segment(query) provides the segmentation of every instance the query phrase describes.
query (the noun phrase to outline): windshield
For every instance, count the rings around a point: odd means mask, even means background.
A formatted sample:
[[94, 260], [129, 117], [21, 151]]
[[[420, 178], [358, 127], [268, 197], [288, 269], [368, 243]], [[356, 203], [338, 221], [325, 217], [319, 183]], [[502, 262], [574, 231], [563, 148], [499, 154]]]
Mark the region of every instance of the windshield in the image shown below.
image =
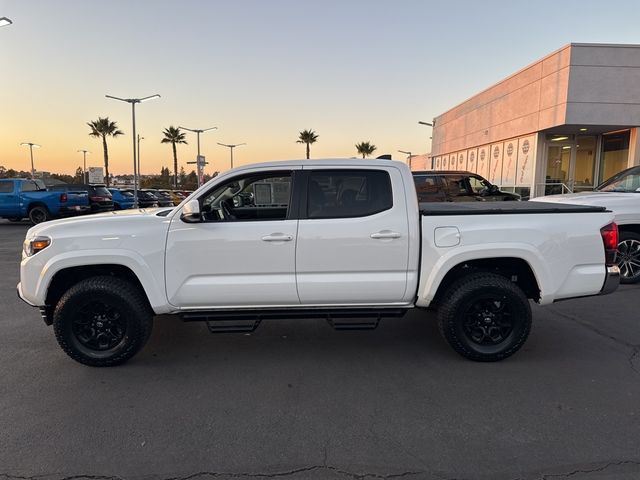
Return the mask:
[[628, 193], [632, 192], [636, 193], [640, 192], [640, 170], [634, 168], [633, 170], [620, 173], [611, 178], [597, 188], [598, 191], [607, 192], [623, 192]]
[[97, 186], [93, 187], [94, 190], [96, 195], [108, 197], [111, 197], [111, 193], [107, 189], [106, 187]]

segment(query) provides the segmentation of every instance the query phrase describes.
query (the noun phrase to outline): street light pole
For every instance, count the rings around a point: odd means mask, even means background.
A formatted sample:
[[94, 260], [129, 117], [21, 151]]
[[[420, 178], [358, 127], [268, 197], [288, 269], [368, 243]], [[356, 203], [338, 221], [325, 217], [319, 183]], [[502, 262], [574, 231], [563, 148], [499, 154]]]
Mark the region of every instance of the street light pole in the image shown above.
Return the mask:
[[180, 126], [177, 128], [181, 129], [196, 133], [197, 137], [197, 157], [196, 161], [197, 179], [198, 187], [202, 186], [201, 185], [202, 173], [202, 167], [205, 165], [201, 165], [200, 158], [201, 154], [200, 153], [200, 134], [212, 130], [217, 129], [217, 127], [211, 127], [204, 129], [192, 129]]
[[225, 144], [217, 142], [219, 143], [217, 144], [226, 147], [230, 149], [230, 166], [232, 170], [233, 168], [233, 149], [238, 146], [247, 145], [246, 143], [234, 144]]
[[[153, 95], [141, 98], [132, 98], [126, 99], [108, 95], [104, 95], [107, 98], [113, 99], [131, 104], [132, 108], [132, 130], [133, 152], [134, 190], [134, 208], [138, 208], [138, 167], [136, 145], [136, 133], [135, 110], [135, 105], [151, 99], [160, 98], [160, 94], [155, 94]], [[109, 179], [107, 179], [108, 184]]]
[[40, 148], [40, 145], [30, 142], [25, 142], [20, 144], [22, 146], [29, 146], [30, 151], [31, 169], [31, 179], [35, 178], [35, 172], [33, 154], [33, 148]]
[[398, 150], [399, 153], [402, 153], [408, 155], [408, 164], [411, 171], [411, 165], [412, 153], [409, 151]]
[[140, 155], [140, 140], [142, 140], [146, 137], [141, 137], [138, 133], [137, 138], [137, 168], [138, 176], [141, 177], [141, 169], [140, 164], [141, 166]]
[[[430, 122], [418, 121], [418, 124], [426, 126], [431, 127], [433, 128], [435, 124], [435, 119]], [[432, 137], [432, 136], [430, 136], [429, 138], [431, 141]]]
[[82, 152], [83, 154], [83, 181], [88, 184], [87, 172], [86, 165], [86, 154], [91, 152], [85, 149], [80, 149], [82, 150], [77, 150], [77, 152]]

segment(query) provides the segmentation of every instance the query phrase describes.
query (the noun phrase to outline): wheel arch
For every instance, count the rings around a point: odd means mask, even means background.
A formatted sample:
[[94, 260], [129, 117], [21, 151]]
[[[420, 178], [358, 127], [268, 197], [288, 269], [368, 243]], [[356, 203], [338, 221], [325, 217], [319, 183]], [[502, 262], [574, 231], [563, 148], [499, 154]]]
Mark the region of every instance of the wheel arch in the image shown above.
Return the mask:
[[632, 232], [637, 234], [640, 235], [640, 224], [621, 224], [623, 225], [618, 225], [618, 228], [619, 232]]
[[142, 294], [146, 300], [150, 310], [153, 311], [152, 307], [145, 289], [138, 277], [130, 267], [124, 265], [112, 263], [113, 264], [97, 264], [67, 267], [60, 270], [55, 273], [52, 278], [47, 289], [45, 300], [45, 311], [46, 315], [45, 322], [50, 325], [53, 318], [53, 310], [64, 293], [72, 286], [86, 279], [97, 276], [111, 276], [126, 280], [136, 287]]
[[539, 282], [530, 263], [523, 259], [518, 257], [491, 257], [464, 261], [459, 263], [454, 266], [448, 271], [439, 284], [433, 299], [431, 303], [436, 305], [443, 295], [452, 284], [459, 279], [470, 274], [483, 272], [490, 273], [495, 273], [504, 277], [516, 284], [524, 293], [528, 298], [538, 302], [541, 296], [541, 290]]

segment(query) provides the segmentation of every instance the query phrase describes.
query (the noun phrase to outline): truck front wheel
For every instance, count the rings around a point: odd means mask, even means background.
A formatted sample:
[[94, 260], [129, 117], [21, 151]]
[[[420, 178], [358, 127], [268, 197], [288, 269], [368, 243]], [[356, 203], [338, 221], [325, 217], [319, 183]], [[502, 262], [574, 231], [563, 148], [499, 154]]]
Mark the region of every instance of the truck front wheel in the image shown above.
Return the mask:
[[86, 365], [100, 367], [122, 364], [135, 355], [146, 343], [151, 333], [153, 320], [153, 314], [140, 290], [125, 279], [108, 276], [97, 276], [80, 281], [63, 294], [54, 311], [53, 326], [58, 343], [68, 356], [77, 361]]
[[532, 315], [528, 299], [519, 287], [505, 277], [490, 273], [474, 273], [458, 280], [448, 288], [438, 309], [438, 322], [441, 333], [453, 349], [462, 356], [475, 361], [499, 361], [512, 355], [520, 349], [525, 342], [530, 332]]

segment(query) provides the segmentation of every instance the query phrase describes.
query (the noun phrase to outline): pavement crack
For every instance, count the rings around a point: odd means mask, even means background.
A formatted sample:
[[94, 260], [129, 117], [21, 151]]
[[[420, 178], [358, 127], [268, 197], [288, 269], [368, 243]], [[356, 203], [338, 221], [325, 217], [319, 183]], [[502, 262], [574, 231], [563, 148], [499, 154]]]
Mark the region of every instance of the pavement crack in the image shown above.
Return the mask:
[[581, 321], [579, 318], [569, 314], [561, 312], [556, 309], [548, 308], [548, 310], [561, 317], [572, 321], [589, 330], [598, 335], [613, 341], [618, 344], [630, 348], [636, 348], [640, 347], [611, 335], [607, 332], [603, 331], [592, 325], [588, 323]]
[[640, 366], [636, 365], [636, 361], [640, 361], [640, 346], [636, 346], [629, 357], [628, 360], [630, 367], [635, 373], [640, 374]]
[[610, 340], [621, 346], [631, 349], [631, 352], [627, 359], [630, 367], [635, 373], [640, 375], [640, 365], [636, 365], [636, 363], [640, 358], [640, 345], [638, 345], [622, 340], [607, 333], [590, 324], [584, 322], [572, 315], [561, 312], [555, 309], [549, 308], [553, 313], [561, 317], [569, 320], [602, 337]]
[[[360, 473], [346, 471], [333, 466], [321, 465], [314, 465], [285, 471], [268, 473], [252, 472], [237, 473], [229, 472], [200, 472], [180, 477], [171, 477], [163, 480], [192, 480], [203, 477], [254, 478], [278, 478], [291, 476], [318, 470], [326, 470], [355, 480], [376, 479], [387, 480], [425, 474], [425, 471], [409, 471], [392, 474], [379, 474], [366, 472]], [[84, 477], [80, 476], [75, 479]], [[70, 479], [60, 479], [64, 480]]]
[[592, 468], [578, 469], [571, 471], [563, 473], [551, 474], [543, 474], [540, 478], [540, 480], [546, 480], [554, 478], [565, 478], [580, 474], [586, 474], [597, 473], [602, 472], [610, 468], [615, 466], [630, 465], [635, 465], [640, 466], [640, 461], [628, 460], [609, 462], [603, 465], [596, 467]]

